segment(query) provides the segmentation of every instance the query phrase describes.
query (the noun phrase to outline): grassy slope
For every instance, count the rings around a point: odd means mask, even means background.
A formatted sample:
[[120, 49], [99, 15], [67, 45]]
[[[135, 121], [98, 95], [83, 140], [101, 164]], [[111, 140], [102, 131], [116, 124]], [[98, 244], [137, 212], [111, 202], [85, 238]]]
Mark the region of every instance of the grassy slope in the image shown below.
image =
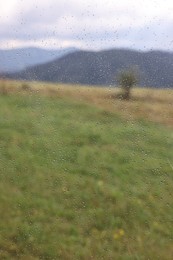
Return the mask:
[[120, 117], [119, 113], [113, 113], [108, 109], [103, 108], [81, 101], [74, 100], [67, 95], [59, 95], [59, 99], [43, 95], [17, 94], [0, 96], [0, 204], [1, 214], [0, 229], [1, 233], [0, 242], [0, 259], [7, 259], [158, 259], [172, 259], [173, 249], [172, 245], [173, 233], [172, 217], [173, 213], [172, 203], [173, 189], [173, 170], [171, 165], [173, 161], [173, 139], [172, 130], [156, 123], [150, 123], [144, 120], [127, 120]]

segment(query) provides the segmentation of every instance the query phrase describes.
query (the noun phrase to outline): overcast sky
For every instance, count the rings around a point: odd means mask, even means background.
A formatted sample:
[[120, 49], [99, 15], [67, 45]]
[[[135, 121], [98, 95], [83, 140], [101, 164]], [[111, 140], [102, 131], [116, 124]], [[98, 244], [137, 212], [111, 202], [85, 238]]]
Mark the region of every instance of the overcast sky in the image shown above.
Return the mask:
[[173, 0], [82, 0], [2, 0], [0, 3], [0, 48], [7, 48], [37, 46], [47, 48], [53, 48], [76, 47], [86, 49], [99, 49], [123, 47], [124, 48], [132, 48], [144, 50], [153, 49], [161, 49], [173, 51]]

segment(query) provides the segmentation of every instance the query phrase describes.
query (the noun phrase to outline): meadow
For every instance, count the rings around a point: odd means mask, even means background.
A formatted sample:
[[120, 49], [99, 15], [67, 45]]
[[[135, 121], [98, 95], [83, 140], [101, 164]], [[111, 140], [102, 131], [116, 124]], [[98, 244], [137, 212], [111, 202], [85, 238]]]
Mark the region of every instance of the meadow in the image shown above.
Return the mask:
[[173, 209], [172, 205], [173, 191], [173, 90], [133, 89], [132, 100], [124, 101], [115, 98], [119, 90], [110, 88], [101, 88], [60, 85], [30, 82], [0, 81], [0, 210], [1, 214], [0, 229], [0, 259], [108, 259], [173, 259]]

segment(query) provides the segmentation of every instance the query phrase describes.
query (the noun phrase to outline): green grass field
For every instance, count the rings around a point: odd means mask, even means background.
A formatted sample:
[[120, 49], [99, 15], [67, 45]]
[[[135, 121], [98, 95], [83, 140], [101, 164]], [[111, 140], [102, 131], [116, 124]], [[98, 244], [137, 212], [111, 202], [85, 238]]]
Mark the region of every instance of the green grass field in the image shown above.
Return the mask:
[[73, 99], [70, 95], [54, 97], [38, 94], [24, 92], [18, 93], [8, 93], [0, 96], [0, 238], [0, 259], [113, 259], [173, 259], [173, 208], [172, 204], [173, 192], [173, 133], [172, 128], [160, 123], [152, 122], [142, 117], [132, 120], [122, 117], [118, 110], [112, 113], [109, 109], [81, 100]]

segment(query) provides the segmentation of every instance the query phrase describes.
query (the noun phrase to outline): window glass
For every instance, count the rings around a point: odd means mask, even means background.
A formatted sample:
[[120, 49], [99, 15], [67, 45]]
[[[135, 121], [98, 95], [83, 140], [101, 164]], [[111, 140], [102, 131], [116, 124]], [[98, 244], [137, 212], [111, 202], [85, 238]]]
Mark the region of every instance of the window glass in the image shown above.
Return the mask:
[[0, 2], [0, 181], [0, 210], [1, 214], [0, 229], [0, 259], [158, 259], [172, 259], [173, 209], [172, 205], [173, 187], [173, 57], [172, 20], [173, 2], [169, 0], [162, 1], [156, 0], [136, 1], [92, 0], [29, 0], [8, 0]]

